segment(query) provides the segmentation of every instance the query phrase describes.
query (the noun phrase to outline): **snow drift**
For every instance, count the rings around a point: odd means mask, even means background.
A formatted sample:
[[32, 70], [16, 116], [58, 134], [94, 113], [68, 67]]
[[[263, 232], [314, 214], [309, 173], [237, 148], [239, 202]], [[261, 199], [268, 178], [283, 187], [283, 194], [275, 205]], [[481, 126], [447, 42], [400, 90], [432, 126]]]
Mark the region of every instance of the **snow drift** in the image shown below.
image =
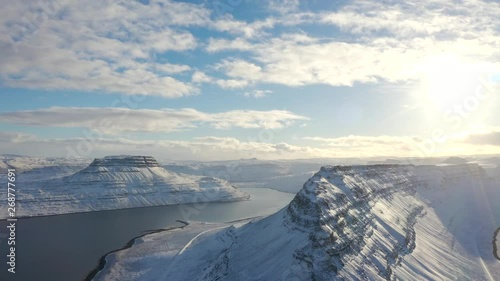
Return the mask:
[[115, 280], [117, 276], [127, 276], [126, 280], [341, 280], [494, 280], [494, 276], [500, 276], [500, 262], [494, 258], [492, 241], [495, 229], [500, 225], [500, 192], [498, 183], [491, 179], [480, 166], [473, 164], [440, 166], [382, 165], [324, 167], [305, 183], [302, 189], [288, 206], [273, 215], [239, 226], [203, 233], [177, 251], [164, 251], [148, 245], [153, 239], [145, 238], [130, 249], [114, 254], [111, 262], [96, 280]]
[[[230, 201], [248, 199], [247, 194], [231, 186], [226, 181], [215, 178], [180, 174], [168, 171], [161, 167], [153, 157], [145, 156], [111, 156], [101, 159], [96, 159], [86, 168], [71, 175], [56, 179], [36, 180], [31, 176], [29, 181], [20, 181], [17, 185], [17, 216], [36, 216], [102, 210], [164, 205], [197, 202]], [[7, 217], [4, 212], [1, 217]]]

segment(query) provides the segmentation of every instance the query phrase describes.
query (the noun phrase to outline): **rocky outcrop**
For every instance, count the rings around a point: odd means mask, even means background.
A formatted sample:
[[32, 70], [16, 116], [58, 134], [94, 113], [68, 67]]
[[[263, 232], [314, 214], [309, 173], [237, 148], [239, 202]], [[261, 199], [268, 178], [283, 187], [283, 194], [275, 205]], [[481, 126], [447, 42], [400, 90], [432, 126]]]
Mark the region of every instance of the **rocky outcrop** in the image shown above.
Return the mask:
[[95, 159], [88, 167], [114, 167], [118, 166], [131, 167], [160, 167], [160, 166], [156, 159], [150, 156], [110, 156], [100, 159]]
[[[330, 277], [338, 274], [345, 264], [345, 256], [354, 255], [361, 252], [371, 238], [377, 226], [376, 216], [373, 212], [372, 207], [378, 200], [391, 197], [395, 193], [405, 194], [415, 192], [416, 177], [413, 166], [395, 165], [369, 165], [365, 166], [330, 166], [324, 167], [305, 183], [303, 188], [295, 197], [286, 210], [284, 221], [288, 227], [306, 233], [309, 241], [306, 247], [296, 250], [294, 258], [307, 265], [311, 272], [311, 278], [318, 280], [326, 280]], [[402, 255], [409, 254], [414, 247], [414, 231], [412, 227], [415, 223], [417, 215], [421, 212], [423, 207], [419, 206], [409, 211], [407, 215], [401, 216], [400, 220], [406, 220], [406, 224], [401, 229], [405, 239], [397, 242], [384, 253], [387, 257], [384, 268], [379, 268], [379, 272], [388, 279], [392, 274], [391, 267], [395, 266]]]

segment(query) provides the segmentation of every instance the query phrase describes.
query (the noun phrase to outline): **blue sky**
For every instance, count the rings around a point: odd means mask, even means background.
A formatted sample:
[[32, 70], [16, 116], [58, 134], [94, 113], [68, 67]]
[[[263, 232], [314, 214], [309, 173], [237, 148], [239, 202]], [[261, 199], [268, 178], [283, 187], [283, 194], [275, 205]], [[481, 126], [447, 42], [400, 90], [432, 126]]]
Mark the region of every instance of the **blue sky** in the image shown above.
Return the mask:
[[209, 1], [103, 1], [95, 2], [54, 0], [43, 2], [23, 1], [4, 3], [1, 13], [0, 66], [0, 153], [16, 153], [41, 156], [96, 157], [111, 154], [149, 154], [162, 159], [185, 159], [212, 160], [256, 157], [269, 159], [327, 157], [412, 156], [427, 157], [444, 155], [493, 154], [500, 152], [499, 74], [500, 56], [500, 3], [496, 1], [366, 1], [229, 0]]

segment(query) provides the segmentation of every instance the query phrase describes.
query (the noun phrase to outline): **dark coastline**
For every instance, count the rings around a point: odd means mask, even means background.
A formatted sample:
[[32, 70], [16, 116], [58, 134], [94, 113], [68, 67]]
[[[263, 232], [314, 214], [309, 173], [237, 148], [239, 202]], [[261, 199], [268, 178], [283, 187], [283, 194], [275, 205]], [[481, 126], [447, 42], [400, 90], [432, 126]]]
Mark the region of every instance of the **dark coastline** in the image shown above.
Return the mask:
[[184, 221], [178, 220], [176, 221], [184, 224], [183, 226], [167, 228], [163, 229], [159, 229], [148, 231], [145, 233], [135, 237], [130, 240], [121, 248], [114, 250], [111, 251], [105, 254], [99, 259], [99, 263], [98, 266], [88, 273], [88, 275], [82, 280], [85, 281], [92, 281], [95, 276], [105, 267], [106, 263], [106, 257], [110, 254], [123, 250], [127, 249], [133, 246], [136, 240], [147, 235], [175, 229], [181, 229], [189, 225], [189, 223]]
[[[163, 229], [152, 230], [140, 235], [133, 238], [127, 242], [125, 246], [119, 249], [113, 250], [105, 254], [99, 259], [99, 263], [97, 267], [92, 270], [82, 281], [90, 281], [105, 267], [106, 263], [106, 257], [110, 254], [132, 247], [134, 244], [136, 239], [143, 237], [147, 235], [161, 232], [168, 231], [175, 229], [181, 229], [189, 225], [189, 222], [184, 221], [180, 220], [175, 220], [185, 225], [178, 227], [174, 227]], [[250, 222], [255, 219], [261, 218], [261, 216], [257, 216], [255, 217], [251, 217], [225, 222], [229, 224], [232, 223], [244, 222], [245, 221]]]
[[499, 234], [500, 230], [500, 227], [498, 227], [496, 231], [494, 233], [492, 242], [493, 244], [493, 255], [494, 255], [496, 259], [500, 261], [499, 250], [497, 247], [497, 238]]

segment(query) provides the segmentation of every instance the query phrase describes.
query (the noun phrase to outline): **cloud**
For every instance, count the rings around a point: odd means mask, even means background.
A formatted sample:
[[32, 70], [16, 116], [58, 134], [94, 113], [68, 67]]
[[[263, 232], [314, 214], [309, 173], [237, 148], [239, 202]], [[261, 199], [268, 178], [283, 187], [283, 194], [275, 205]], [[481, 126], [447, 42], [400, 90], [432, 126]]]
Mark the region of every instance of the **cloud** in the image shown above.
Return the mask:
[[500, 11], [500, 6], [498, 2], [476, 0], [464, 1], [459, 4], [445, 0], [419, 1], [412, 0], [403, 2], [391, 1], [353, 1], [342, 7], [338, 12], [321, 13], [321, 22], [336, 25], [346, 32], [381, 37], [413, 38], [418, 37], [434, 37], [436, 41], [445, 40], [452, 40], [458, 38], [483, 38], [487, 40], [496, 33], [494, 20]]
[[6, 151], [13, 153], [26, 154], [40, 156], [80, 157], [87, 158], [118, 154], [138, 154], [153, 155], [159, 159], [191, 160], [195, 159], [199, 161], [208, 160], [230, 160], [243, 158], [276, 159], [287, 159], [306, 158], [324, 155], [325, 151], [305, 146], [296, 146], [285, 143], [276, 144], [252, 141], [242, 141], [235, 138], [225, 137], [206, 136], [196, 138], [190, 141], [166, 140], [138, 140], [118, 138], [105, 138], [101, 137], [89, 138], [47, 139], [38, 138], [26, 139], [20, 142], [9, 142], [0, 140], [0, 151]]
[[225, 17], [209, 22], [209, 28], [222, 32], [226, 32], [230, 34], [235, 35], [242, 36], [246, 38], [250, 38], [261, 37], [268, 34], [264, 30], [270, 29], [281, 23], [281, 21], [271, 17], [266, 18], [262, 20], [257, 20], [250, 22], [235, 20], [230, 14]]
[[375, 155], [394, 155], [394, 153], [400, 153], [401, 156], [406, 155], [412, 150], [417, 149], [417, 145], [422, 141], [419, 137], [405, 136], [365, 136], [349, 135], [351, 136], [333, 138], [315, 137], [304, 137], [303, 139], [316, 142], [320, 142], [330, 148], [348, 151], [355, 154], [362, 155], [372, 154]]
[[[227, 160], [243, 158], [278, 159], [328, 158], [381, 157], [413, 157], [484, 154], [500, 154], [500, 146], [482, 145], [483, 144], [474, 145], [461, 142], [454, 142], [446, 143], [443, 148], [430, 155], [425, 155], [419, 152], [417, 145], [422, 144], [424, 140], [418, 137], [402, 136], [352, 136], [336, 138], [312, 137], [303, 138], [313, 144], [298, 145], [285, 142], [274, 143], [251, 140], [240, 140], [236, 138], [212, 136], [196, 137], [191, 140], [143, 140], [90, 134], [81, 138], [69, 138], [65, 139], [49, 138], [43, 138], [16, 132], [1, 132], [0, 137], [0, 151], [12, 153], [42, 156], [81, 157], [99, 157], [115, 154], [142, 154], [153, 155], [161, 159], [186, 160]], [[321, 145], [317, 146], [313, 143], [318, 141]]]
[[156, 63], [152, 66], [155, 72], [163, 72], [169, 74], [173, 74], [185, 72], [191, 70], [191, 67], [187, 65], [177, 64], [163, 63], [165, 64], [156, 64]]
[[4, 142], [17, 143], [29, 141], [31, 140], [35, 140], [36, 138], [34, 135], [16, 132], [0, 132], [0, 142]]
[[227, 112], [212, 114], [208, 119], [212, 126], [219, 129], [225, 129], [233, 127], [249, 128], [253, 128], [276, 129], [286, 127], [290, 125], [295, 121], [302, 120], [310, 120], [307, 117], [298, 115], [288, 111], [280, 110], [259, 111], [251, 110], [234, 110]]
[[155, 55], [167, 52], [183, 52], [195, 49], [198, 41], [186, 28], [190, 26], [203, 25], [210, 21], [210, 11], [199, 5], [168, 1], [151, 1], [148, 6], [138, 2], [107, 1], [96, 3], [57, 1], [45, 1], [34, 3], [19, 1], [8, 4], [8, 8], [0, 10], [0, 51], [2, 55], [0, 59], [0, 78], [4, 86], [35, 89], [67, 89], [100, 92], [155, 95], [169, 98], [197, 94], [200, 90], [188, 82], [181, 81], [173, 75], [190, 70], [190, 66], [157, 61]]
[[273, 92], [270, 90], [251, 90], [253, 91], [248, 91], [242, 94], [246, 97], [250, 97], [259, 98], [265, 97], [268, 93], [269, 94]]
[[[340, 42], [334, 39], [318, 41], [299, 33], [302, 42], [290, 37], [275, 38], [263, 43], [255, 43], [252, 48], [245, 46], [244, 51], [251, 50], [251, 59], [225, 59], [214, 66], [230, 78], [248, 80], [254, 83], [270, 83], [291, 86], [298, 86], [316, 84], [325, 84], [335, 86], [351, 86], [355, 83], [396, 82], [417, 80], [432, 68], [434, 59], [449, 52], [459, 57], [476, 57], [465, 62], [463, 66], [472, 69], [479, 67], [486, 69], [496, 67], [493, 58], [489, 61], [483, 58], [485, 54], [496, 54], [494, 45], [481, 44], [476, 40], [458, 39], [454, 42], [445, 41], [437, 42], [430, 38], [410, 40], [406, 42], [396, 41], [392, 39], [375, 39], [368, 43]], [[215, 47], [209, 46], [211, 50], [222, 50], [223, 43]], [[234, 48], [236, 44], [226, 44], [227, 48]]]
[[271, 11], [273, 11], [277, 12], [281, 14], [286, 14], [292, 12], [297, 11], [299, 6], [299, 0], [272, 0], [268, 1], [268, 6]]
[[233, 40], [216, 38], [210, 38], [207, 46], [206, 49], [207, 52], [212, 53], [228, 50], [232, 50], [245, 51], [251, 50], [253, 47], [251, 43], [242, 38], [237, 38]]
[[[266, 83], [281, 84], [289, 86], [298, 86], [310, 84], [328, 84], [333, 86], [352, 85], [355, 81], [362, 82], [375, 82], [379, 76], [394, 79], [405, 78], [403, 66], [399, 64], [394, 64], [386, 66], [377, 66], [376, 61], [386, 57], [392, 61], [396, 60], [401, 54], [396, 51], [381, 53], [377, 50], [357, 44], [348, 44], [340, 42], [321, 43], [304, 45], [304, 44], [282, 39], [273, 39], [270, 43], [256, 44], [253, 49], [256, 55], [253, 62], [240, 59], [226, 60], [217, 65], [228, 77], [248, 80], [257, 83]], [[389, 70], [389, 66], [396, 68]]]
[[[64, 89], [131, 94], [143, 94], [174, 98], [200, 93], [199, 80], [193, 79], [194, 83], [182, 80], [187, 76], [175, 76], [194, 69], [204, 69], [204, 65], [184, 65], [156, 59], [166, 53], [193, 52], [202, 46], [208, 53], [244, 51], [245, 55], [232, 55], [215, 64], [220, 74], [209, 74], [214, 78], [209, 82], [225, 89], [236, 89], [259, 83], [269, 83], [293, 86], [324, 84], [335, 86], [351, 85], [355, 83], [396, 82], [416, 79], [430, 67], [423, 62], [433, 57], [446, 53], [466, 58], [470, 64], [479, 63], [493, 64], [500, 56], [497, 47], [500, 41], [500, 33], [495, 23], [500, 10], [498, 2], [471, 0], [458, 5], [445, 0], [396, 2], [392, 1], [352, 1], [330, 11], [298, 11], [299, 0], [276, 0], [260, 3], [273, 12], [257, 19], [244, 21], [233, 16], [214, 17], [215, 13], [203, 4], [168, 1], [150, 1], [148, 5], [138, 1], [126, 2], [114, 0], [93, 3], [53, 0], [32, 4], [22, 1], [11, 3], [0, 11], [0, 65], [0, 80], [4, 86], [37, 89]], [[302, 30], [303, 24], [320, 28], [338, 27], [341, 31], [337, 37], [320, 37]], [[207, 43], [189, 32], [192, 27], [201, 28], [211, 34]]]
[[303, 139], [311, 142], [320, 144], [320, 147], [330, 149], [336, 151], [341, 155], [354, 155], [362, 157], [379, 156], [402, 157], [431, 157], [457, 155], [496, 154], [500, 153], [500, 133], [493, 131], [488, 132], [484, 131], [479, 133], [473, 131], [450, 135], [443, 141], [417, 136], [389, 136], [385, 135], [377, 136], [365, 136], [353, 135], [342, 137], [329, 138], [325, 137], [303, 137]]
[[500, 146], [500, 131], [490, 131], [492, 132], [487, 132], [481, 133], [471, 134], [465, 137], [463, 140], [466, 143], [477, 145], [483, 145]]
[[148, 109], [106, 108], [78, 107], [52, 107], [44, 109], [0, 113], [0, 122], [31, 126], [56, 127], [79, 128], [88, 128], [103, 134], [117, 134], [125, 132], [167, 132], [190, 129], [205, 124], [216, 129], [228, 129], [235, 128], [256, 129], [260, 128], [267, 129], [277, 129], [287, 127], [299, 120], [309, 120], [304, 116], [300, 116], [288, 111], [280, 110], [259, 111], [251, 110], [235, 110], [217, 113], [205, 113], [191, 108], [154, 110]]
[[[322, 29], [332, 25], [342, 29], [340, 35], [333, 37], [318, 37], [308, 33], [275, 33], [260, 40], [239, 37], [232, 40], [211, 38], [206, 49], [210, 52], [239, 51], [248, 56], [236, 56], [223, 59], [215, 67], [230, 78], [249, 80], [252, 84], [267, 83], [295, 86], [318, 84], [325, 84], [333, 86], [351, 86], [355, 83], [392, 83], [418, 80], [436, 65], [435, 58], [445, 55], [452, 55], [464, 60], [463, 68], [468, 69], [478, 67], [485, 69], [499, 68], [497, 62], [500, 55], [497, 46], [500, 41], [500, 32], [494, 23], [500, 11], [500, 3], [480, 1], [467, 1], [462, 5], [457, 5], [448, 1], [413, 1], [407, 2], [353, 1], [344, 5], [335, 11], [325, 11], [313, 13], [294, 13], [300, 20], [288, 22], [290, 25], [299, 26], [304, 22]], [[276, 24], [286, 25], [282, 18], [275, 18]]]
[[240, 79], [244, 79], [252, 81], [258, 81], [263, 82], [267, 81], [263, 74], [265, 74], [261, 67], [254, 63], [250, 62], [240, 59], [233, 59], [231, 60], [224, 60], [214, 66], [214, 68], [218, 70], [222, 70], [227, 76]]
[[214, 78], [209, 76], [203, 72], [199, 71], [195, 71], [192, 76], [191, 81], [194, 83], [209, 83], [213, 81], [214, 79]]
[[380, 136], [369, 136], [349, 135], [349, 136], [333, 138], [317, 137], [305, 137], [302, 139], [314, 142], [319, 143], [324, 147], [338, 152], [338, 154], [348, 157], [347, 155], [355, 155], [359, 157], [384, 156], [389, 157], [427, 157], [443, 155], [450, 151], [448, 146], [443, 152], [443, 147], [439, 147], [439, 150], [432, 150], [432, 155], [427, 154], [427, 150], [423, 150], [425, 147], [424, 139], [416, 136], [388, 136], [384, 135]]
[[250, 83], [246, 80], [236, 79], [221, 79], [209, 76], [203, 72], [199, 71], [195, 71], [192, 76], [191, 79], [192, 82], [197, 84], [206, 83], [217, 85], [221, 88], [226, 89], [228, 89], [243, 88], [249, 84]]
[[224, 89], [228, 89], [243, 88], [249, 84], [250, 83], [246, 80], [238, 79], [217, 79], [216, 81], [215, 79], [215, 84]]

